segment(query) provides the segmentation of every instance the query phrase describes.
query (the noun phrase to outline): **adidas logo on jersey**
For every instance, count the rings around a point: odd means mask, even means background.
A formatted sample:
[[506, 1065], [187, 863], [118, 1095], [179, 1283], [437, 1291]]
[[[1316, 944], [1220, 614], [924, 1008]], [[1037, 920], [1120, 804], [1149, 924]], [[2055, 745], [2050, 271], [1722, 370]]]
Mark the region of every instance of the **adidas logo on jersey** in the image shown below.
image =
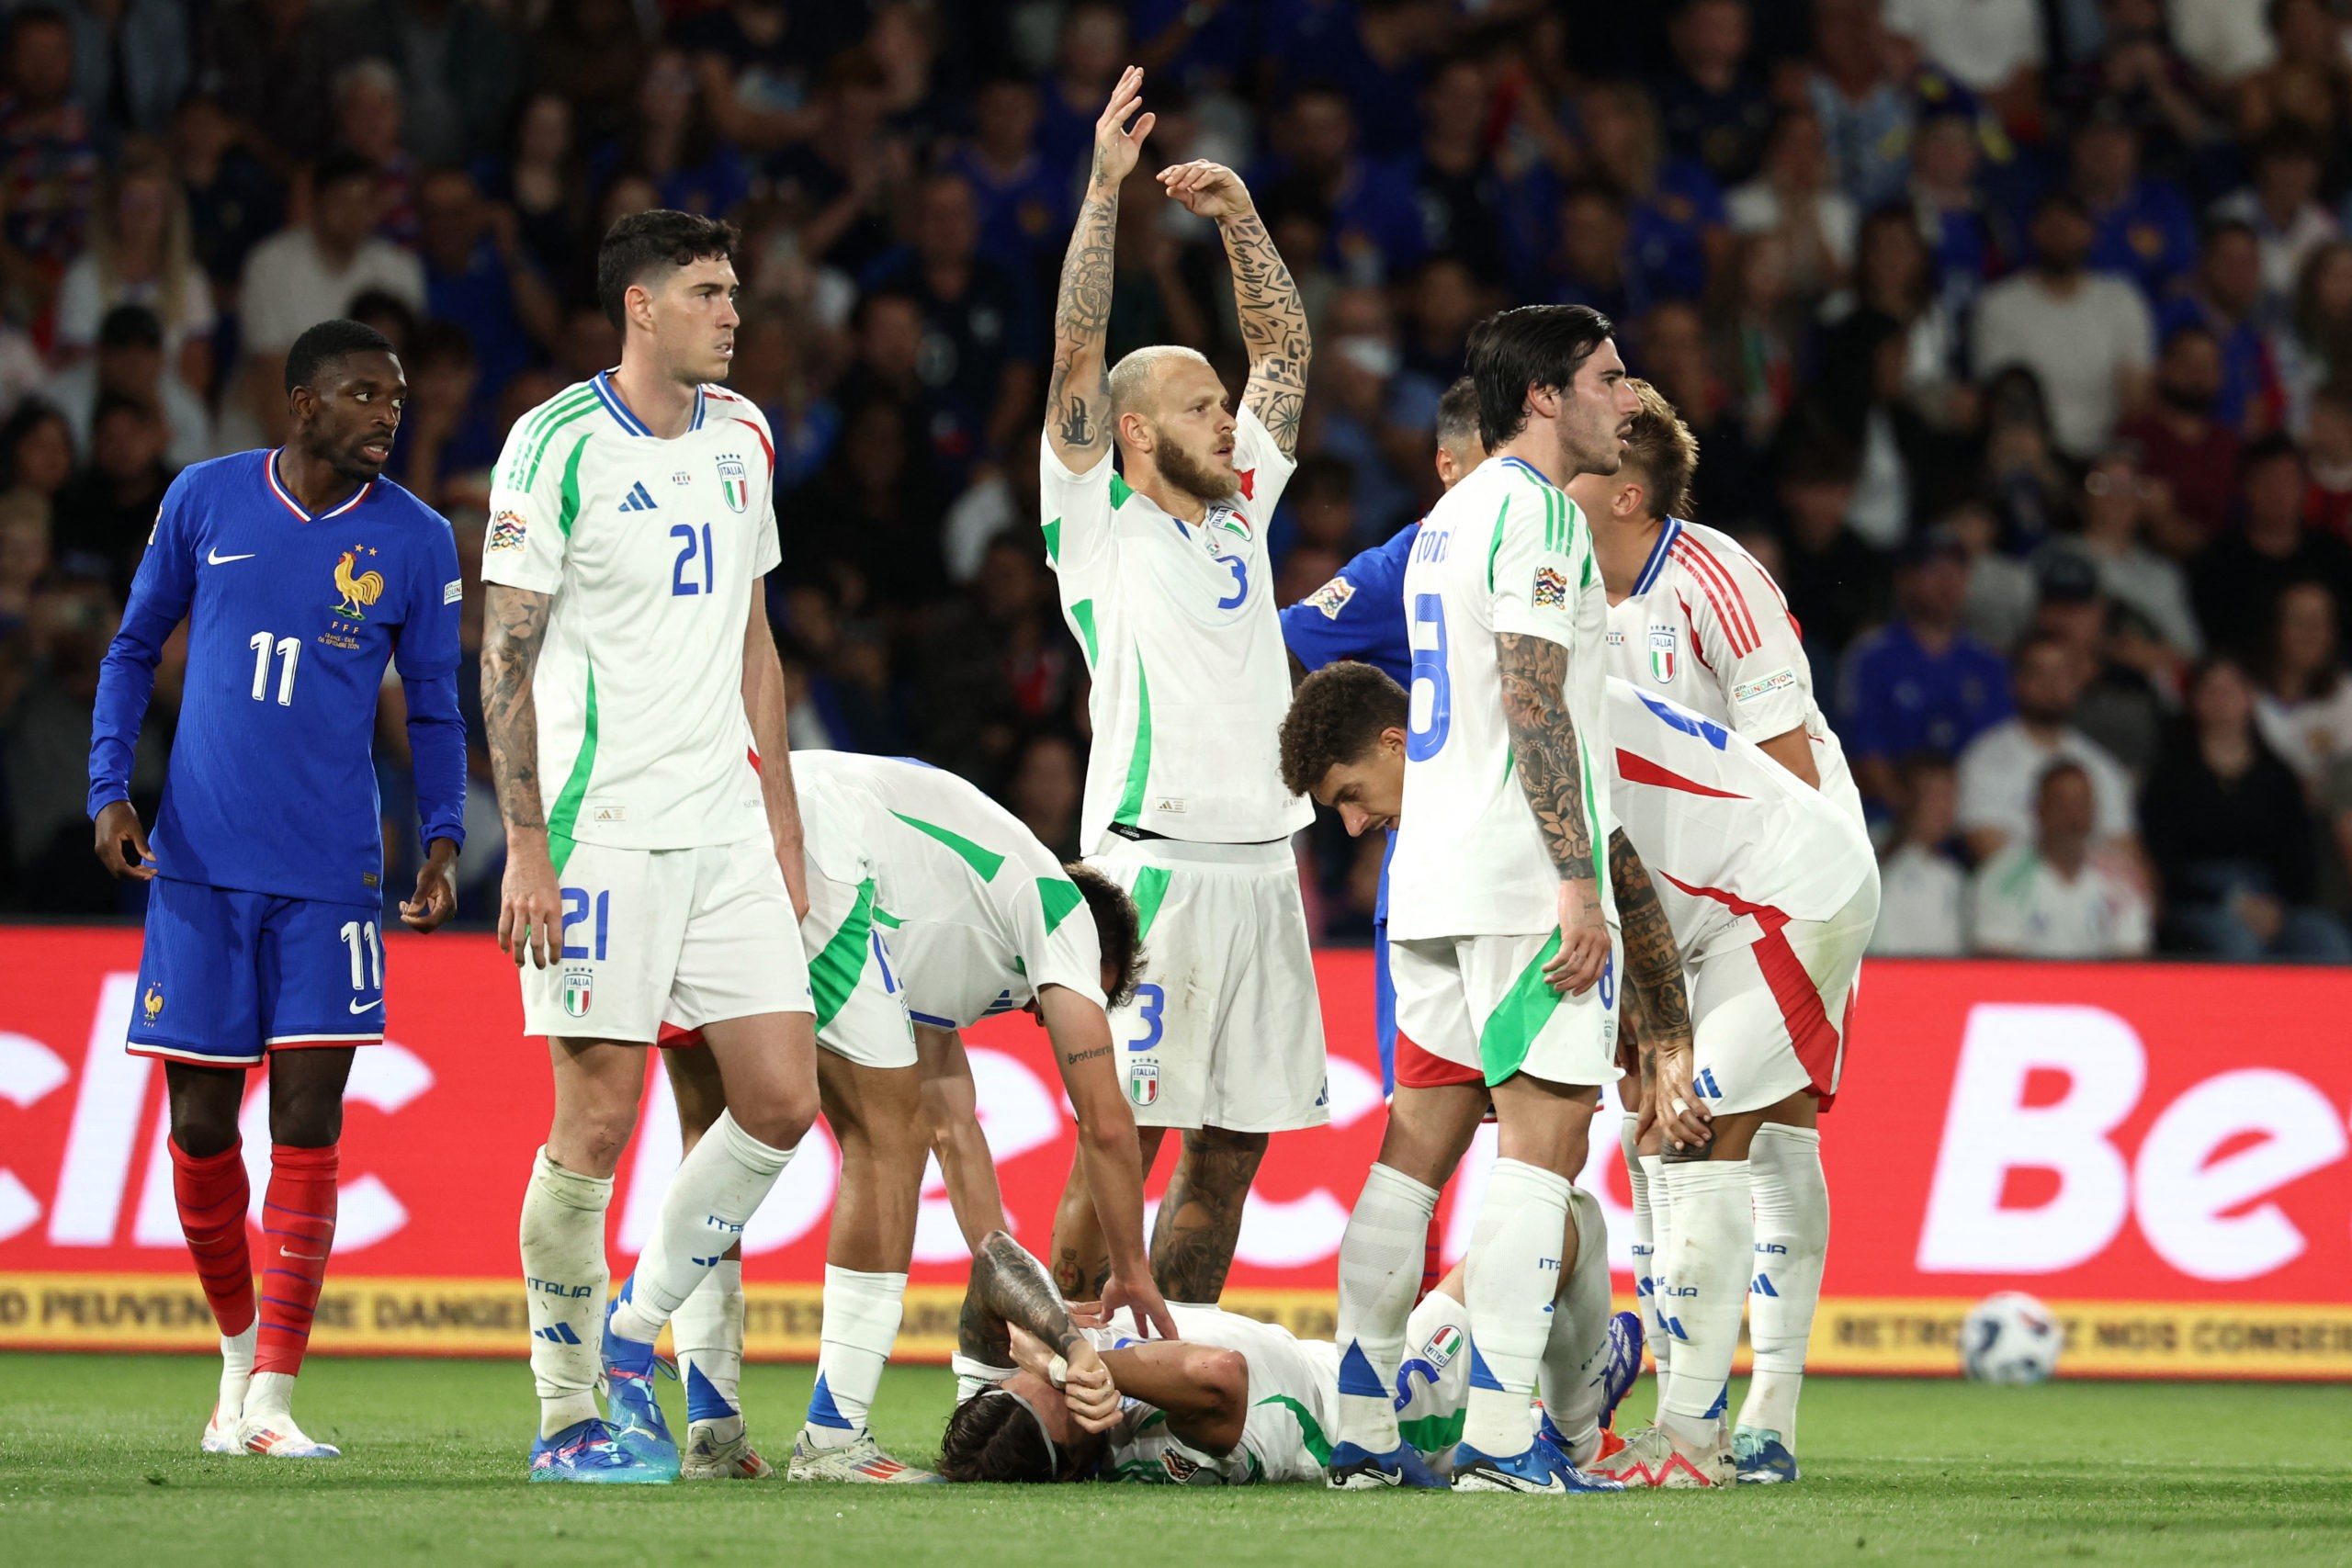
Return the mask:
[[656, 503], [641, 481], [633, 485], [628, 495], [619, 505], [617, 510], [624, 513], [647, 511], [658, 509]]

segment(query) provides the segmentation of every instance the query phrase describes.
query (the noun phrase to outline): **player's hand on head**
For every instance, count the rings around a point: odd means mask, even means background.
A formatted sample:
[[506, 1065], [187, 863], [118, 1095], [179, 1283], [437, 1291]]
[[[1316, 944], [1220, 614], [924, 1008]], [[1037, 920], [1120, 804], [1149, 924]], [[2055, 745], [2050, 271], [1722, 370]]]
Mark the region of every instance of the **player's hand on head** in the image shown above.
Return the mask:
[[1555, 991], [1579, 996], [1597, 983], [1611, 953], [1608, 929], [1600, 910], [1597, 883], [1592, 879], [1573, 879], [1561, 882], [1556, 904], [1561, 941], [1559, 951], [1544, 966], [1544, 976]]
[[1109, 1430], [1120, 1418], [1121, 1394], [1110, 1372], [1091, 1345], [1078, 1339], [1069, 1348], [1062, 1388], [1072, 1419], [1084, 1431], [1098, 1433]]
[[543, 845], [531, 845], [526, 839], [524, 848], [511, 848], [502, 882], [498, 938], [501, 949], [512, 956], [519, 968], [527, 955], [535, 967], [544, 969], [560, 959], [560, 896], [554, 869]]
[[1231, 168], [1207, 160], [1196, 160], [1162, 169], [1158, 176], [1167, 194], [1197, 216], [1218, 221], [1239, 217], [1252, 209], [1252, 200], [1242, 180]]
[[1134, 1280], [1114, 1271], [1104, 1285], [1100, 1304], [1107, 1319], [1114, 1318], [1119, 1310], [1128, 1310], [1138, 1336], [1148, 1338], [1155, 1333], [1164, 1339], [1180, 1337], [1173, 1317], [1159, 1289], [1148, 1274]]
[[1712, 1140], [1711, 1115], [1700, 1100], [1694, 1087], [1694, 1054], [1688, 1050], [1657, 1052], [1657, 1073], [1645, 1114], [1655, 1118], [1669, 1152], [1702, 1148]]
[[1130, 66], [1121, 75], [1095, 128], [1094, 167], [1097, 179], [1114, 187], [1137, 165], [1142, 143], [1156, 123], [1156, 115], [1148, 112], [1127, 123], [1139, 106], [1144, 72], [1139, 67]]
[[[152, 880], [156, 874], [155, 858], [135, 808], [127, 800], [112, 802], [101, 808], [95, 824], [95, 850], [103, 865], [114, 877]], [[127, 840], [133, 853], [127, 858], [123, 850]]]

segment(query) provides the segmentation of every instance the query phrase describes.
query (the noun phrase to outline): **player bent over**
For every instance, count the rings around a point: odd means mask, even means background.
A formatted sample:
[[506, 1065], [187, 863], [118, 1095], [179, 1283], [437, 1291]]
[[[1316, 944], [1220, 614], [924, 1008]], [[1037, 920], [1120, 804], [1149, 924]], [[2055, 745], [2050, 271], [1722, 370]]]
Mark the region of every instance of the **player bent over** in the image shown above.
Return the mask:
[[[1624, 840], [1633, 840], [1690, 985], [1692, 1033], [1651, 1028], [1641, 1041], [1666, 1135], [1663, 1194], [1674, 1213], [1668, 1250], [1659, 1260], [1659, 1314], [1674, 1342], [1657, 1422], [1590, 1467], [1634, 1484], [1718, 1485], [1734, 1479], [1734, 1460], [1719, 1424], [1757, 1234], [1750, 1214], [1749, 1148], [1767, 1111], [1793, 1094], [1834, 1095], [1842, 1060], [1845, 1013], [1879, 906], [1876, 863], [1860, 825], [1829, 797], [1803, 784], [1752, 742], [1690, 711], [1612, 677], [1604, 698], [1611, 751], [1608, 797]], [[1407, 693], [1371, 665], [1340, 662], [1302, 684], [1285, 729], [1285, 758], [1355, 833], [1403, 811], [1412, 722]]]
[[[763, 577], [780, 563], [769, 433], [756, 407], [710, 384], [727, 376], [737, 322], [731, 228], [682, 212], [654, 210], [621, 219], [605, 236], [598, 257], [599, 298], [623, 339], [621, 364], [540, 405], [512, 429], [496, 474], [484, 557], [487, 626], [482, 672], [484, 720], [508, 842], [498, 936], [520, 968], [526, 1032], [547, 1035], [556, 1092], [553, 1125], [528, 1179], [520, 1228], [540, 1415], [531, 1480], [639, 1483], [673, 1480], [680, 1459], [650, 1386], [659, 1329], [741, 1233], [818, 1113], [811, 1002], [797, 924], [802, 862], [781, 671], [765, 614]], [[665, 1017], [703, 1031], [729, 1106], [678, 1169], [634, 1276], [607, 1311], [604, 1220], [617, 1160], [634, 1130], [650, 1046]], [[594, 1393], [600, 1371], [607, 1381], [611, 1422], [599, 1418]]]
[[[454, 911], [450, 868], [463, 840], [464, 731], [456, 696], [461, 580], [450, 525], [381, 473], [401, 421], [407, 383], [387, 339], [355, 321], [313, 325], [291, 344], [286, 367], [290, 435], [284, 448], [239, 454], [186, 468], [169, 487], [100, 675], [94, 713], [89, 800], [99, 858], [115, 875], [149, 881], [146, 931], [128, 1050], [165, 1061], [174, 1188], [185, 1235], [222, 1337], [223, 1376], [202, 1446], [209, 1452], [334, 1458], [339, 1450], [303, 1435], [289, 1404], [334, 1237], [343, 1094], [356, 1047], [383, 1038], [382, 846], [371, 746], [387, 660], [401, 677], [426, 857], [400, 917], [413, 931], [432, 931]], [[152, 845], [127, 795], [132, 754], [164, 644], [184, 617], [189, 626], [182, 706]], [[258, 1302], [247, 1229], [249, 1186], [238, 1128], [246, 1069], [268, 1062], [271, 1168], [261, 1214], [263, 1254]]]
[[1168, 1128], [1182, 1130], [1182, 1147], [1153, 1233], [1152, 1270], [1170, 1299], [1213, 1303], [1230, 1267], [1247, 1194], [1272, 1133], [1327, 1123], [1325, 1048], [1291, 836], [1311, 820], [1311, 808], [1283, 791], [1271, 744], [1289, 688], [1264, 533], [1294, 464], [1309, 354], [1306, 317], [1297, 288], [1240, 178], [1226, 167], [1196, 161], [1159, 172], [1168, 197], [1217, 224], [1232, 270], [1238, 322], [1251, 359], [1238, 413], [1202, 355], [1170, 344], [1136, 349], [1105, 372], [1119, 194], [1155, 118], [1140, 111], [1141, 71], [1123, 74], [1096, 126], [1091, 176], [1061, 273], [1041, 466], [1041, 521], [1063, 611], [1090, 671], [1092, 730], [1080, 836], [1088, 860], [1135, 897], [1151, 957], [1135, 1002], [1113, 1020], [1148, 1163]]
[[[1175, 1306], [1183, 1338], [1152, 1343], [1131, 1338], [1088, 1309], [1067, 1308], [1038, 1262], [1001, 1232], [989, 1235], [976, 1251], [957, 1352], [958, 1400], [942, 1440], [941, 1472], [948, 1481], [1009, 1483], [1111, 1481], [1207, 1486], [1320, 1480], [1329, 1455], [1342, 1358], [1333, 1342], [1298, 1339], [1283, 1327], [1211, 1307]], [[1577, 1356], [1566, 1401], [1548, 1413], [1578, 1452], [1598, 1447], [1600, 1427], [1640, 1368], [1640, 1320], [1629, 1312], [1611, 1320], [1606, 1247], [1597, 1201], [1578, 1192], [1570, 1210], [1585, 1261], [1559, 1280], [1552, 1305]], [[1393, 1400], [1401, 1432], [1432, 1469], [1442, 1475], [1462, 1429], [1472, 1372], [1463, 1268], [1456, 1268], [1413, 1309]]]
[[[1132, 903], [1114, 883], [1082, 865], [1066, 868], [1009, 812], [956, 774], [902, 760], [811, 750], [794, 761], [804, 825], [809, 911], [801, 926], [814, 988], [823, 1111], [842, 1147], [842, 1173], [830, 1228], [819, 1376], [788, 1471], [793, 1479], [888, 1483], [936, 1479], [880, 1451], [865, 1421], [899, 1323], [933, 1123], [922, 1105], [927, 1080], [962, 1070], [967, 1122], [953, 1141], [967, 1149], [979, 1135], [957, 1031], [993, 1012], [1025, 1007], [1044, 1022], [1080, 1125], [1080, 1162], [1094, 1178], [1115, 1263], [1102, 1300], [1174, 1332], [1144, 1250], [1142, 1175], [1135, 1124], [1122, 1092], [1105, 1002], [1131, 991], [1140, 957]], [[739, 1263], [706, 1283], [680, 1314], [675, 1332], [689, 1397], [688, 1475], [754, 1476], [735, 1391], [742, 1350]], [[666, 1055], [690, 1144], [725, 1103], [706, 1053], [684, 1049]], [[960, 1212], [994, 1211], [989, 1229], [1002, 1227], [1001, 1207], [981, 1139], [977, 1158], [947, 1168]], [[933, 1060], [918, 1069], [918, 1037], [933, 1036]], [[976, 1163], [987, 1171], [985, 1191], [964, 1191]]]

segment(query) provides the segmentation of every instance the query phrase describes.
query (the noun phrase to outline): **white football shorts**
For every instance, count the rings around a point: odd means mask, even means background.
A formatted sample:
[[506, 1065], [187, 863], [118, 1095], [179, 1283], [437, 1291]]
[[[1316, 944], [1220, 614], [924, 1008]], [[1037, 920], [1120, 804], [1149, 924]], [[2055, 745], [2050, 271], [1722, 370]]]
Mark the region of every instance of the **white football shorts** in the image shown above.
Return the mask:
[[1692, 1071], [1697, 1092], [1715, 1116], [1766, 1109], [1800, 1091], [1810, 1091], [1826, 1111], [1838, 1087], [1861, 960], [1878, 916], [1878, 879], [1870, 877], [1839, 912], [1826, 920], [1791, 920], [1771, 912], [1753, 917], [1758, 931], [1753, 942], [1724, 946], [1685, 963], [1696, 1040]]
[[1390, 941], [1390, 968], [1396, 998], [1396, 1079], [1399, 1088], [1431, 1088], [1482, 1080], [1489, 1089], [1521, 1072], [1547, 1082], [1579, 1087], [1613, 1083], [1622, 1074], [1616, 1064], [1617, 988], [1623, 972], [1622, 939], [1612, 924], [1610, 953], [1599, 981], [1578, 997], [1555, 993], [1543, 976], [1544, 964], [1557, 952], [1558, 931], [1520, 935], [1487, 935]]
[[798, 931], [806, 951], [819, 1048], [860, 1066], [882, 1068], [913, 1067], [917, 1060], [901, 968], [892, 950], [888, 917], [877, 908], [877, 883], [871, 875], [854, 885], [826, 876], [811, 858], [807, 863], [807, 886], [811, 906]]

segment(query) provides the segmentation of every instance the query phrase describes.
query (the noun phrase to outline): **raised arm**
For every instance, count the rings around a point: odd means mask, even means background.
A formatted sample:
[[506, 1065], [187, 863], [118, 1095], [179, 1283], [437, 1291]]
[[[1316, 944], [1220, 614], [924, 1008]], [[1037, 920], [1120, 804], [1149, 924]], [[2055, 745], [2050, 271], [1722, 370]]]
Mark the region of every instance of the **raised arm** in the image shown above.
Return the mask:
[[1561, 942], [1557, 956], [1546, 965], [1546, 976], [1569, 992], [1580, 994], [1598, 980], [1611, 950], [1600, 903], [1586, 788], [1589, 781], [1566, 695], [1568, 649], [1550, 638], [1530, 634], [1498, 633], [1496, 637], [1503, 705], [1521, 786], [1534, 815], [1544, 849], [1561, 880], [1558, 906]]
[[1169, 194], [1196, 214], [1217, 221], [1233, 276], [1238, 319], [1250, 358], [1250, 374], [1242, 402], [1263, 423], [1285, 456], [1295, 454], [1311, 349], [1306, 313], [1293, 275], [1282, 259], [1245, 184], [1229, 167], [1205, 161], [1197, 161], [1164, 169], [1159, 176]]
[[786, 688], [780, 660], [765, 608], [764, 578], [753, 581], [746, 629], [742, 694], [758, 759], [763, 800], [775, 848], [797, 918], [804, 918], [808, 908], [802, 830], [789, 755]]
[[1610, 870], [1625, 955], [1625, 1004], [1634, 1022], [1645, 1086], [1655, 1083], [1661, 1092], [1645, 1095], [1646, 1109], [1660, 1122], [1672, 1149], [1703, 1148], [1709, 1135], [1705, 1110], [1691, 1091], [1694, 1038], [1679, 948], [1645, 866], [1622, 829], [1611, 829], [1608, 848]]
[[560, 906], [537, 770], [538, 750], [533, 682], [548, 617], [550, 594], [496, 583], [485, 583], [485, 638], [481, 660], [483, 719], [497, 797], [506, 834], [508, 857], [503, 881], [497, 940], [520, 966], [527, 951], [536, 967], [544, 968], [559, 958]]
[[1156, 122], [1156, 116], [1144, 112], [1128, 130], [1127, 122], [1139, 107], [1143, 72], [1132, 66], [1122, 74], [1097, 125], [1089, 180], [1062, 269], [1053, 324], [1054, 348], [1048, 384], [1045, 436], [1056, 457], [1073, 472], [1090, 472], [1109, 452], [1111, 437], [1105, 341], [1113, 291], [1114, 242], [1120, 185], [1136, 165], [1143, 141]]

